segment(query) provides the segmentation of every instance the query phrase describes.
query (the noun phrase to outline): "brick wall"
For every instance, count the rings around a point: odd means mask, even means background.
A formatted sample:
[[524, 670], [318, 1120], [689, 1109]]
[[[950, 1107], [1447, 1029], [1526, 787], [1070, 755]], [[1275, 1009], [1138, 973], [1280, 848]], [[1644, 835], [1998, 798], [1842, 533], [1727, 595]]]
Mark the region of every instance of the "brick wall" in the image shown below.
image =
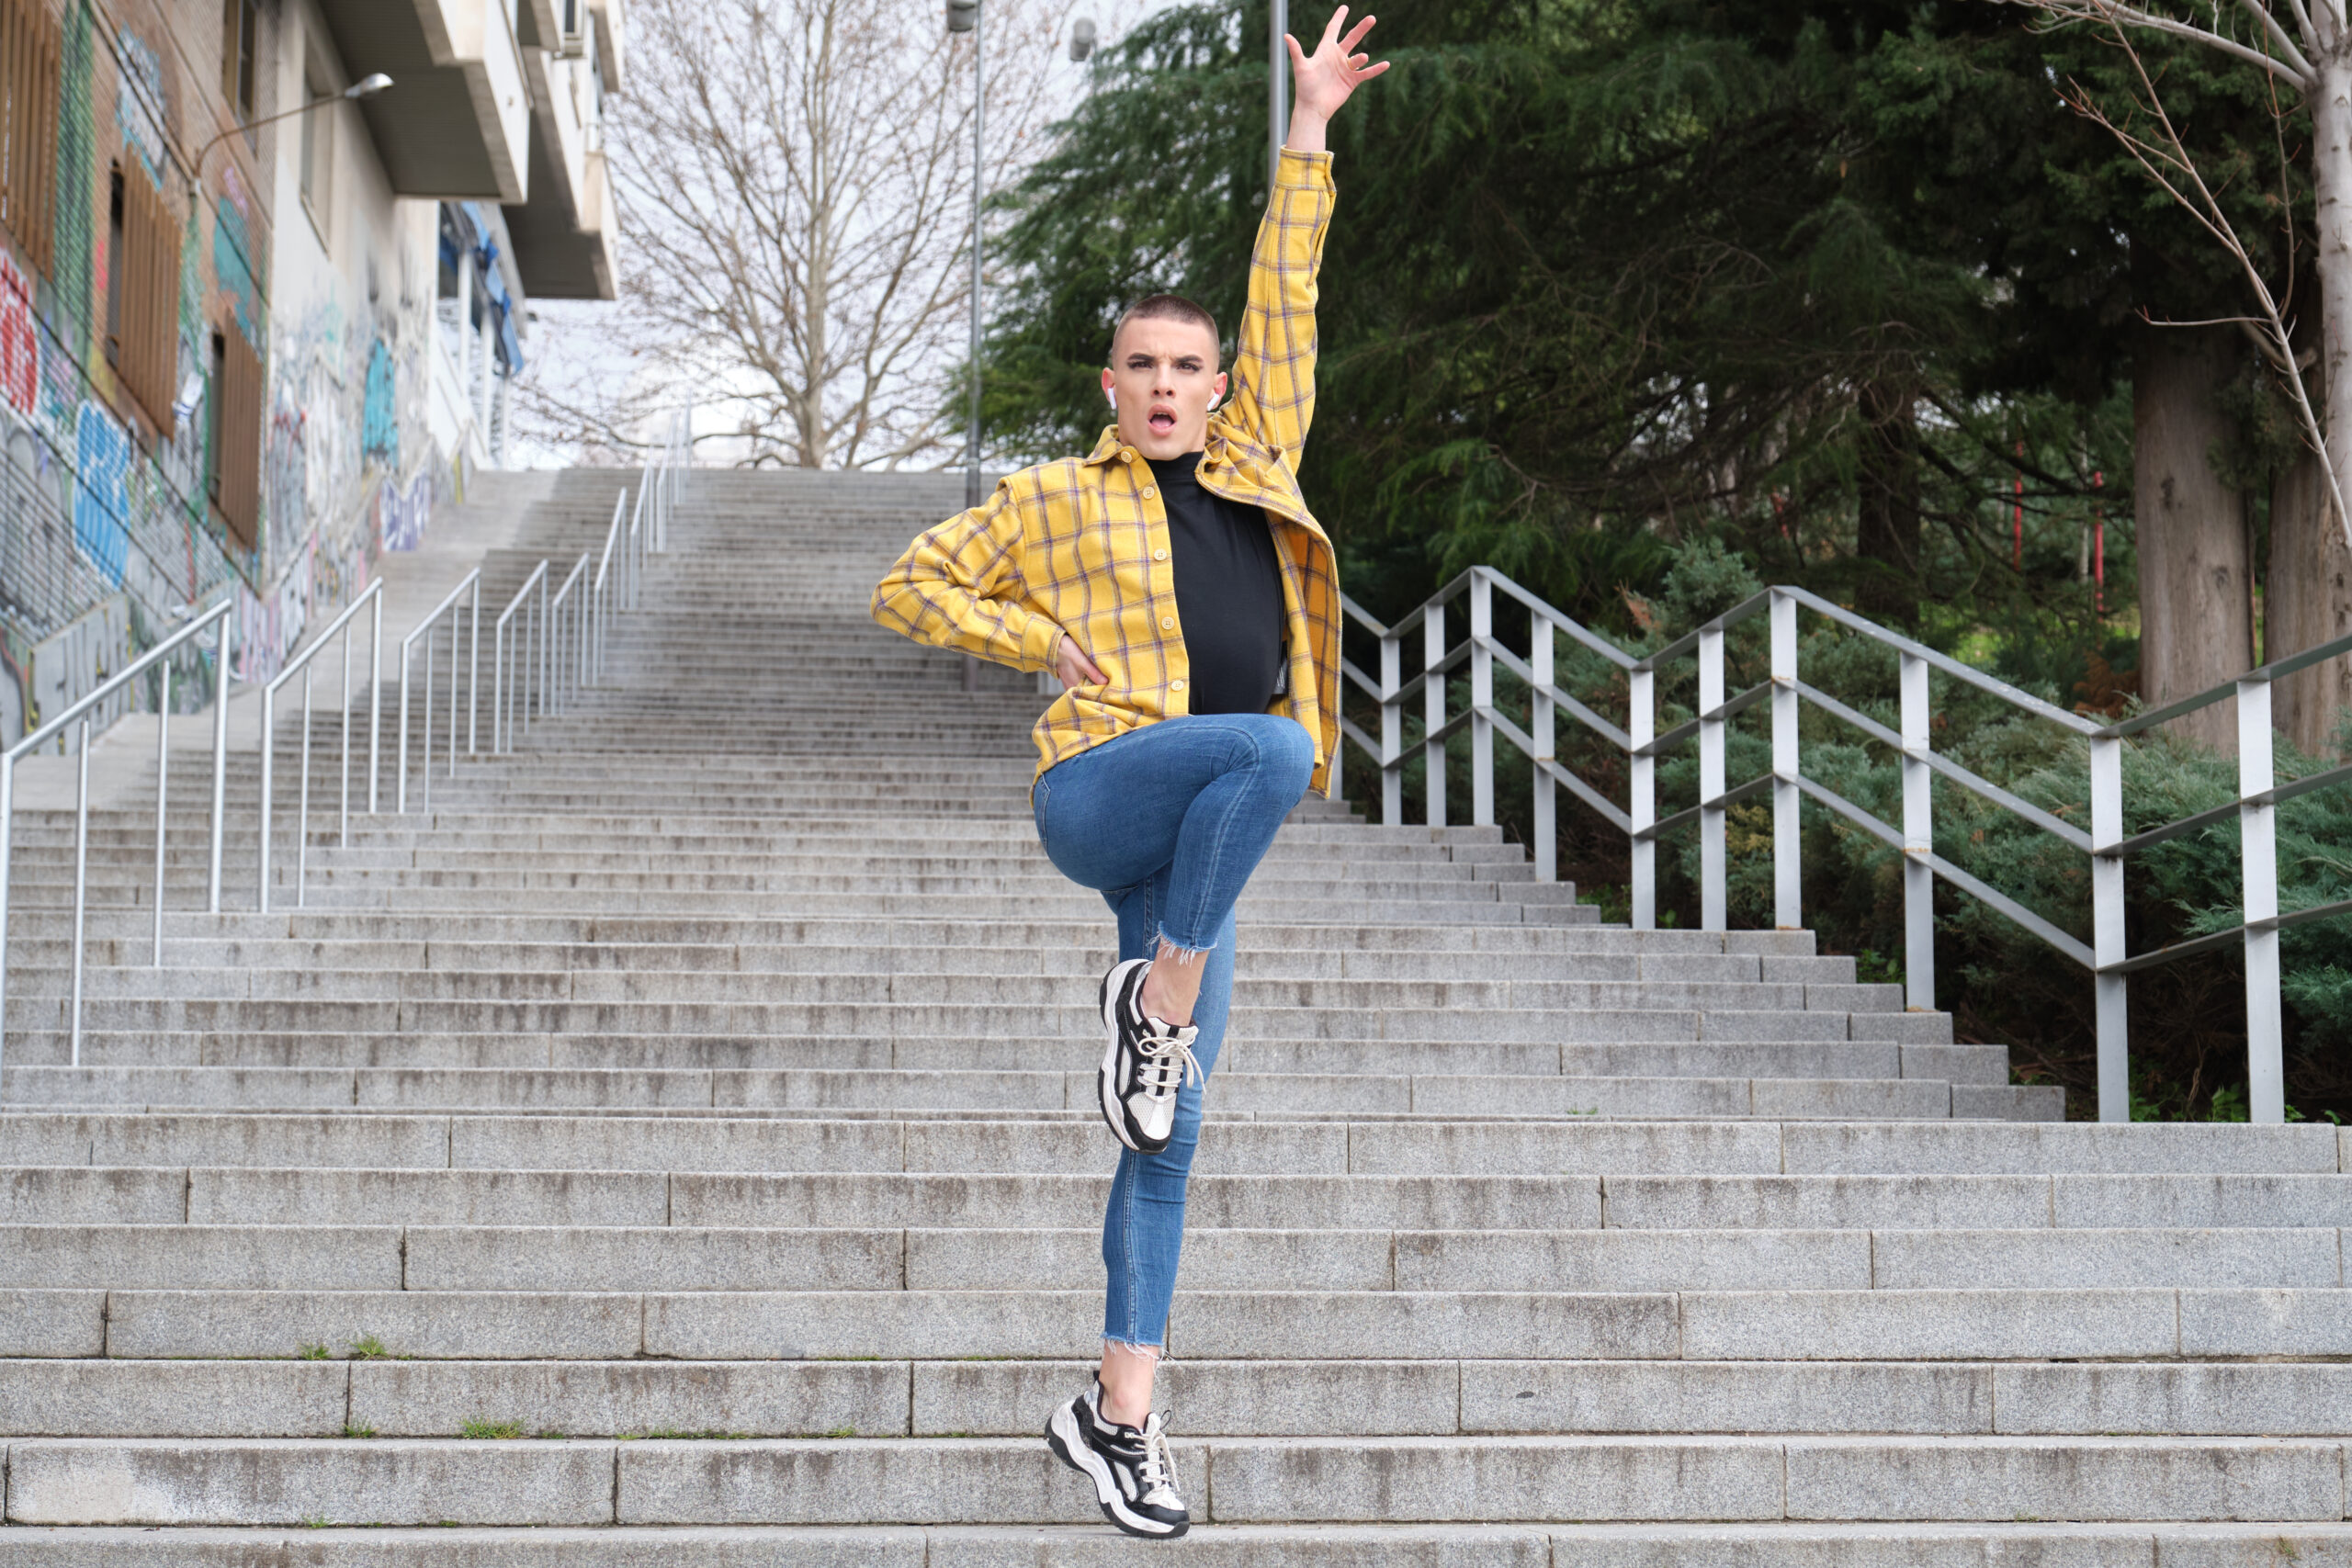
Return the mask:
[[[52, 262], [44, 272], [11, 235], [0, 246], [0, 738], [14, 739], [38, 721], [37, 706], [87, 690], [107, 656], [68, 651], [98, 645], [66, 629], [107, 605], [126, 604], [130, 643], [143, 648], [196, 607], [232, 595], [240, 604], [235, 672], [243, 679], [273, 672], [308, 616], [331, 610], [366, 584], [388, 505], [404, 518], [448, 493], [447, 469], [421, 432], [402, 433], [396, 405], [390, 440], [368, 395], [404, 380], [421, 389], [423, 333], [360, 320], [328, 288], [333, 342], [314, 342], [320, 286], [307, 278], [299, 343], [273, 310], [277, 164], [300, 143], [280, 126], [237, 131], [205, 150], [233, 121], [223, 87], [223, 0], [34, 0], [60, 21], [62, 50]], [[108, 355], [109, 210], [117, 167], [149, 180], [179, 226], [176, 300], [164, 303], [164, 375], [151, 367], [143, 403]], [[257, 451], [245, 468], [258, 513], [232, 520], [209, 494], [208, 475], [239, 471], [237, 457], [212, 449], [218, 430], [215, 333], [248, 348], [264, 367]], [[294, 0], [263, 0], [258, 9], [254, 116], [278, 110]], [[207, 701], [213, 677], [206, 660], [190, 660], [175, 683], [187, 707]], [[194, 376], [206, 394], [192, 412], [155, 411], [154, 386], [182, 387]], [[340, 261], [372, 279], [391, 262], [373, 255]], [[84, 668], [34, 679], [34, 663], [76, 660]], [[380, 433], [360, 450], [363, 425]]]

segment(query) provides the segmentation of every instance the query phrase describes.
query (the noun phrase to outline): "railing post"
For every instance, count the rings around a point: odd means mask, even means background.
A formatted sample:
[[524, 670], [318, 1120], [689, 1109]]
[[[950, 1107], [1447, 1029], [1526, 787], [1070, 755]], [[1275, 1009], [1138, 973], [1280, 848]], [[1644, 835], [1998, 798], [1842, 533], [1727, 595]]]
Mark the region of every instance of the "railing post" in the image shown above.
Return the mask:
[[1655, 740], [1655, 672], [1644, 667], [1628, 671], [1629, 793], [1629, 811], [1633, 832], [1629, 847], [1631, 886], [1629, 890], [1630, 918], [1634, 931], [1656, 930], [1655, 840], [1640, 836], [1656, 824], [1655, 759], [1641, 750]]
[[221, 901], [225, 812], [225, 780], [227, 748], [227, 724], [230, 678], [230, 625], [234, 614], [232, 609], [220, 615], [216, 650], [216, 697], [214, 721], [207, 909], [211, 913], [220, 913]]
[[1702, 930], [1723, 932], [1727, 926], [1724, 810], [1720, 802], [1724, 791], [1725, 722], [1717, 713], [1724, 702], [1724, 633], [1719, 622], [1701, 628], [1697, 649], [1698, 669]]
[[493, 626], [493, 687], [492, 750], [494, 755], [504, 752], [504, 696], [503, 684], [505, 665], [506, 623], [502, 620]]
[[347, 623], [344, 631], [342, 655], [343, 675], [341, 702], [338, 848], [348, 849], [348, 839], [351, 712], [351, 627]]
[[552, 650], [553, 626], [549, 602], [549, 573], [543, 571], [539, 583], [537, 612], [539, 660], [538, 667], [539, 711], [543, 719], [548, 716], [552, 678], [554, 668]]
[[84, 989], [88, 789], [88, 762], [92, 728], [86, 716], [80, 721], [77, 784], [77, 809], [74, 901], [71, 1011], [70, 1023], [70, 1066], [79, 1067], [82, 1038], [82, 1005]]
[[168, 657], [159, 663], [158, 749], [158, 776], [153, 954], [151, 964], [161, 966], [164, 949], [164, 906], [165, 887], [166, 824], [169, 728], [171, 696], [171, 663]]
[[[1445, 722], [1445, 677], [1438, 671], [1446, 652], [1444, 604], [1431, 602], [1425, 613], [1423, 633], [1425, 678], [1423, 692], [1425, 736], [1434, 738]], [[1434, 829], [1446, 825], [1446, 771], [1445, 742], [1428, 738], [1425, 741], [1425, 787], [1427, 824]]]
[[1925, 857], [1932, 851], [1931, 771], [1923, 759], [1930, 745], [1929, 665], [1919, 657], [1905, 652], [1900, 664], [1900, 723], [1905, 755], [1901, 766], [1904, 811], [1906, 1006], [1912, 1010], [1933, 1010], [1936, 1003], [1932, 870]]
[[2240, 807], [2250, 1122], [2280, 1124], [2284, 1117], [2279, 931], [2273, 926], [2257, 930], [2256, 922], [2275, 920], [2278, 913], [2275, 804], [2254, 799], [2274, 787], [2270, 682], [2267, 678], [2242, 680], [2237, 683]]
[[13, 802], [15, 758], [0, 754], [0, 1088], [5, 1088], [5, 1043], [6, 1032], [7, 925], [10, 883], [9, 872], [13, 842]]
[[[431, 731], [434, 700], [435, 649], [435, 630], [428, 626], [422, 639], [424, 650], [423, 671], [420, 684], [423, 694], [420, 746], [422, 784], [421, 811], [429, 816], [431, 811], [432, 738]], [[453, 712], [450, 721], [454, 729], [455, 716]], [[453, 656], [455, 639], [453, 620]]]
[[1473, 825], [1482, 827], [1494, 824], [1493, 728], [1490, 716], [1494, 702], [1493, 682], [1491, 581], [1483, 570], [1474, 570], [1470, 586], [1471, 681], [1473, 775]]
[[2110, 852], [2122, 840], [2121, 740], [2111, 736], [2090, 739], [2088, 771], [2093, 854], [2090, 870], [2093, 909], [2098, 1118], [2102, 1122], [2126, 1122], [2132, 1120], [2128, 1043], [2128, 982], [2125, 975], [2108, 971], [2126, 958], [2124, 858]]
[[309, 753], [312, 701], [312, 677], [315, 668], [314, 661], [303, 664], [303, 692], [298, 761], [299, 768], [297, 858], [297, 908], [306, 907], [307, 841], [307, 815], [310, 792]]
[[1381, 707], [1382, 823], [1393, 827], [1402, 824], [1402, 705], [1396, 694], [1401, 682], [1401, 639], [1392, 635], [1381, 637]]
[[1531, 708], [1532, 739], [1536, 757], [1531, 761], [1535, 874], [1542, 883], [1557, 881], [1556, 785], [1544, 765], [1555, 758], [1555, 704], [1549, 691], [1555, 681], [1555, 633], [1552, 622], [1545, 615], [1531, 611], [1531, 671], [1534, 680]]
[[270, 828], [274, 757], [273, 734], [274, 694], [267, 682], [262, 682], [260, 694], [260, 767], [257, 868], [259, 879], [257, 909], [266, 914], [270, 907]]
[[369, 690], [368, 812], [372, 815], [379, 809], [378, 779], [384, 596], [379, 590], [371, 610], [371, 642], [369, 673]]
[[1797, 612], [1797, 602], [1775, 591], [1770, 604], [1770, 672], [1774, 686], [1771, 701], [1775, 908], [1775, 927], [1781, 930], [1802, 929], [1800, 795], [1795, 780], [1800, 774]]
[[[451, 660], [449, 674], [450, 689], [448, 698], [448, 765], [447, 777], [456, 777], [458, 750], [458, 725], [461, 625], [453, 609], [449, 616], [449, 633], [451, 643]], [[427, 767], [429, 772], [431, 758], [427, 757]]]
[[398, 726], [396, 781], [396, 813], [404, 815], [407, 780], [406, 764], [409, 728], [409, 691], [413, 643], [404, 638], [401, 646], [400, 693], [398, 706]]
[[479, 681], [479, 627], [481, 587], [478, 571], [469, 593], [469, 615], [468, 724], [467, 750], [469, 755], [478, 754]]

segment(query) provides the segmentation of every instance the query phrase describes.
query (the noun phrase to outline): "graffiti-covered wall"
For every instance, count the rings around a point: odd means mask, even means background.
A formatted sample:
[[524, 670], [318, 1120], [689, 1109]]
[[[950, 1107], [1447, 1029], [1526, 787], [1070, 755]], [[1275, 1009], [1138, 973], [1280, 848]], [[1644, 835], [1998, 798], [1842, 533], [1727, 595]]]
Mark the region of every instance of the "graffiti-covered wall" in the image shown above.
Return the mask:
[[[62, 42], [52, 267], [45, 275], [0, 231], [0, 736], [12, 740], [200, 608], [234, 598], [232, 672], [241, 680], [273, 674], [306, 623], [365, 587], [382, 548], [413, 548], [435, 505], [452, 498], [459, 475], [425, 427], [437, 243], [436, 204], [394, 197], [352, 105], [316, 109], [333, 201], [313, 211], [295, 166], [300, 120], [236, 129], [306, 100], [303, 61], [333, 57], [310, 0], [270, 0], [254, 11], [252, 105], [235, 115], [224, 96], [221, 0], [51, 0]], [[160, 430], [116, 377], [108, 331], [119, 240], [114, 181], [133, 174], [152, 182], [185, 220], [178, 286], [178, 400], [171, 430]], [[248, 544], [235, 537], [209, 493], [219, 466], [215, 336], [248, 344], [265, 367], [260, 521]], [[215, 679], [208, 659], [190, 658], [174, 682], [182, 705], [206, 702]]]

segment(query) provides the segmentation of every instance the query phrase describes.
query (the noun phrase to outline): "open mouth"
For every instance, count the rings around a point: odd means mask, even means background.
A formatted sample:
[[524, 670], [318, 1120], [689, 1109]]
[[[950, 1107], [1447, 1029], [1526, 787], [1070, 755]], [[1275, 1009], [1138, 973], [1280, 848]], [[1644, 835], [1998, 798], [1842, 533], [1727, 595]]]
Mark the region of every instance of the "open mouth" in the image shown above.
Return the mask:
[[1154, 404], [1148, 412], [1148, 425], [1157, 434], [1171, 434], [1177, 424], [1177, 417], [1173, 409], [1164, 404]]

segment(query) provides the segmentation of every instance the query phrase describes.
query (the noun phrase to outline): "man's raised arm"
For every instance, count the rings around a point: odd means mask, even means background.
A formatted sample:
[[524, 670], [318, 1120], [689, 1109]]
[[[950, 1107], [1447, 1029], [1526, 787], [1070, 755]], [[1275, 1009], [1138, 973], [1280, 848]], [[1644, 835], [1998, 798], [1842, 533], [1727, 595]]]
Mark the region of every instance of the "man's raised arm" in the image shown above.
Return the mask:
[[1232, 396], [1225, 414], [1245, 437], [1272, 451], [1295, 456], [1311, 424], [1315, 393], [1317, 274], [1334, 196], [1326, 141], [1328, 122], [1359, 85], [1387, 70], [1354, 50], [1376, 20], [1367, 16], [1341, 37], [1347, 6], [1336, 10], [1311, 57], [1292, 39], [1284, 38], [1294, 65], [1295, 100], [1290, 129], [1253, 251], [1248, 303], [1238, 334]]

